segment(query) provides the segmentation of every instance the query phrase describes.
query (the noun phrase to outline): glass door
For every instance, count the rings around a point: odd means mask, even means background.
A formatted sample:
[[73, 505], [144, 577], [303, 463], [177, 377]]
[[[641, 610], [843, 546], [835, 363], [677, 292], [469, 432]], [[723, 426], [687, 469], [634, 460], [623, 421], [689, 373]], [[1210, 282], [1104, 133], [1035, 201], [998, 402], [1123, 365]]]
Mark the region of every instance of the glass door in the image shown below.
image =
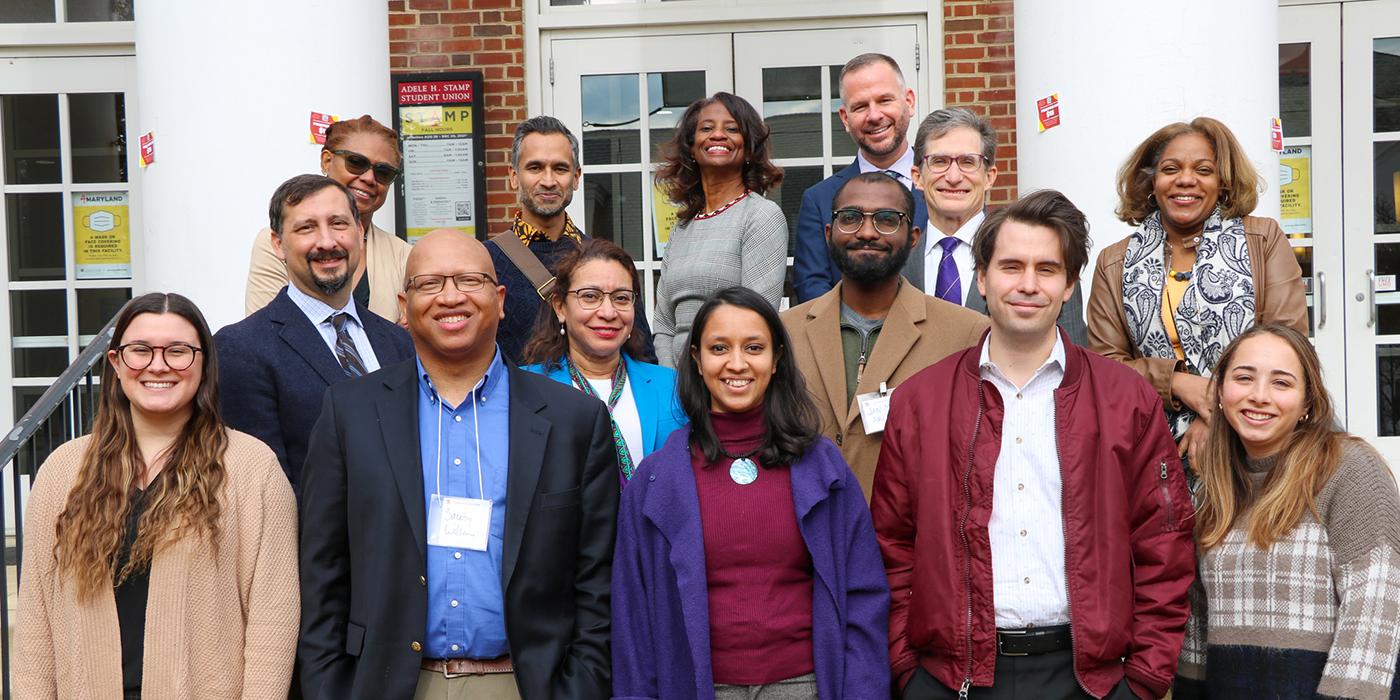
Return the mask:
[[689, 103], [718, 91], [733, 91], [733, 71], [730, 33], [646, 37], [558, 39], [549, 42], [549, 61], [554, 70], [551, 113], [566, 123], [581, 140], [582, 185], [568, 212], [587, 234], [615, 242], [633, 255], [643, 282], [648, 311], [652, 312], [664, 249], [674, 218], [666, 197], [652, 184], [660, 147], [669, 141], [681, 115]]
[[1345, 193], [1345, 300], [1346, 304], [1348, 429], [1374, 442], [1394, 468], [1400, 468], [1400, 291], [1396, 291], [1400, 268], [1400, 2], [1349, 2], [1342, 5], [1342, 128], [1344, 133], [1342, 186]]
[[0, 375], [12, 388], [12, 395], [0, 403], [0, 424], [12, 425], [132, 294], [139, 251], [139, 195], [132, 185], [138, 165], [137, 148], [129, 148], [128, 124], [135, 125], [135, 68], [133, 56], [93, 58], [16, 58], [0, 63], [0, 230], [5, 244], [0, 249], [0, 277], [6, 285], [8, 302], [0, 306], [0, 326], [8, 331], [9, 351], [0, 354]]
[[[857, 148], [845, 131], [838, 114], [840, 105], [839, 74], [846, 61], [862, 53], [877, 52], [892, 56], [901, 67], [907, 85], [918, 87], [918, 28], [913, 24], [816, 30], [749, 32], [734, 34], [735, 92], [749, 100], [760, 112], [771, 130], [775, 163], [785, 169], [784, 180], [768, 197], [780, 204], [789, 225], [789, 254], [794, 249], [797, 218], [804, 190], [854, 161]], [[911, 120], [908, 137], [912, 141], [928, 101], [920, 101]], [[788, 295], [791, 299], [791, 273], [789, 267]]]

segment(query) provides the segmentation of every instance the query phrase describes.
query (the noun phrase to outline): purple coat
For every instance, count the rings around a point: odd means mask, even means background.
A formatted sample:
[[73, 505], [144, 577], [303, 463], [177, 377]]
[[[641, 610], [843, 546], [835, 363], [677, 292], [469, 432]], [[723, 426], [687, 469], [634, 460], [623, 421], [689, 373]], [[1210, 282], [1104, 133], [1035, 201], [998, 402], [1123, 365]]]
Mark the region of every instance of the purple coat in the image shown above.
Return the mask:
[[[613, 694], [615, 699], [698, 700], [715, 697], [711, 668], [707, 579], [698, 498], [688, 450], [689, 427], [676, 430], [660, 450], [645, 458], [622, 495], [612, 579], [612, 638]], [[820, 698], [827, 700], [888, 700], [890, 680], [888, 657], [888, 588], [870, 514], [858, 483], [833, 443], [820, 437], [790, 472], [798, 527], [812, 557], [814, 580], [812, 626], [815, 671]]]

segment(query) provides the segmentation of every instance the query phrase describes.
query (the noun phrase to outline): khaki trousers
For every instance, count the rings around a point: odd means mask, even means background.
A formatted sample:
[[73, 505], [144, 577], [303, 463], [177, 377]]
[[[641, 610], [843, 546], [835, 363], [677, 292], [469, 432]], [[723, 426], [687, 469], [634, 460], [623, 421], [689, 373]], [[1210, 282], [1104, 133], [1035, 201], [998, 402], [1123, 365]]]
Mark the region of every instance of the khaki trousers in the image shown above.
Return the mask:
[[513, 673], [497, 673], [446, 678], [441, 672], [420, 670], [419, 679], [413, 700], [521, 700]]

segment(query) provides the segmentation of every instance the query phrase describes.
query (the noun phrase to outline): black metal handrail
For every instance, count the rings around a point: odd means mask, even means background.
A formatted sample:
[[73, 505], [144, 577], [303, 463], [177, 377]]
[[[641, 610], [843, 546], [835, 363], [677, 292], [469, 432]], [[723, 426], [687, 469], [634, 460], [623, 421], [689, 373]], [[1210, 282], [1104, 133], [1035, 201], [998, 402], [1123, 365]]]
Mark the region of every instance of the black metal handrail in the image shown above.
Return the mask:
[[[110, 345], [115, 323], [115, 317], [101, 329], [76, 358], [44, 392], [33, 406], [23, 415], [0, 441], [0, 467], [12, 465], [9, 500], [13, 508], [15, 545], [14, 558], [17, 575], [22, 565], [23, 533], [23, 519], [22, 485], [27, 478], [31, 485], [40, 463], [59, 445], [89, 432], [96, 408], [96, 396], [94, 392], [93, 369], [103, 358]], [[0, 694], [6, 700], [11, 697], [11, 666], [9, 637], [0, 646]], [[0, 629], [7, 633], [10, 628], [9, 584], [7, 576], [0, 575]], [[43, 445], [36, 445], [37, 438], [44, 438]], [[5, 486], [0, 479], [0, 491]]]

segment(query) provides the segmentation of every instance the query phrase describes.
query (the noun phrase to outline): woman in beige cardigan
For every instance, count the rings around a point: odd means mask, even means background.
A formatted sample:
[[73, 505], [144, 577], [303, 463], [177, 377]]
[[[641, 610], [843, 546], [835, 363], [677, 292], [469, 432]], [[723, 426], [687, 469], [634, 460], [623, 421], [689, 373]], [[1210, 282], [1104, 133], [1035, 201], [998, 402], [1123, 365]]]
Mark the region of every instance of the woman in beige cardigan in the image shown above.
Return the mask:
[[[325, 144], [320, 155], [321, 172], [349, 188], [354, 196], [365, 234], [365, 252], [353, 276], [354, 299], [376, 314], [391, 321], [398, 320], [397, 292], [402, 289], [410, 244], [373, 224], [372, 217], [384, 204], [393, 180], [402, 172], [397, 133], [367, 115], [358, 118], [334, 123], [327, 129]], [[254, 241], [245, 293], [245, 314], [250, 315], [268, 304], [288, 282], [286, 266], [273, 249], [271, 228], [262, 228]]]
[[218, 413], [217, 360], [208, 327], [195, 305], [180, 295], [152, 293], [132, 300], [120, 312], [102, 373], [101, 392], [92, 434], [63, 444], [41, 467], [28, 501], [18, 619], [13, 637], [17, 656], [13, 686], [18, 698], [287, 698], [299, 621], [295, 501], [274, 453], [255, 438], [225, 428]]

